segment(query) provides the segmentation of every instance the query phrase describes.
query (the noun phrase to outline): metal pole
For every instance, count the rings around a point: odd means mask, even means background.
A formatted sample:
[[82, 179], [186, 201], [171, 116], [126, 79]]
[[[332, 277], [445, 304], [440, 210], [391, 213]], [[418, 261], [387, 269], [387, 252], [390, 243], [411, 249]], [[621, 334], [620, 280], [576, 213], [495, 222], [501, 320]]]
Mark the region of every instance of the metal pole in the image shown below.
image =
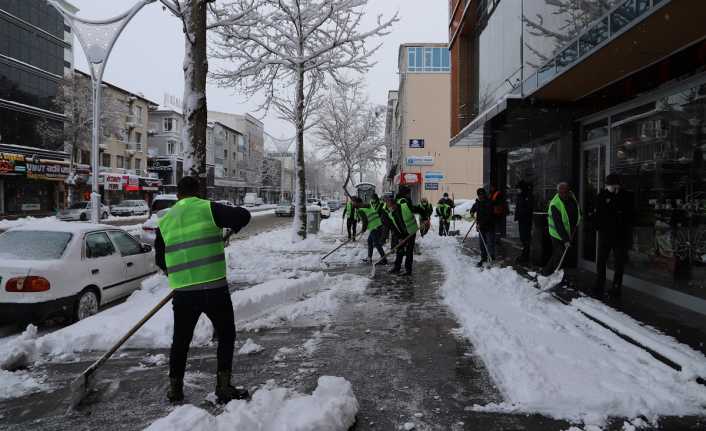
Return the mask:
[[99, 190], [99, 183], [98, 179], [99, 173], [99, 151], [100, 129], [101, 103], [101, 80], [92, 76], [93, 98], [93, 119], [92, 142], [92, 183], [91, 206], [91, 221], [97, 224], [100, 220], [100, 212], [101, 200]]

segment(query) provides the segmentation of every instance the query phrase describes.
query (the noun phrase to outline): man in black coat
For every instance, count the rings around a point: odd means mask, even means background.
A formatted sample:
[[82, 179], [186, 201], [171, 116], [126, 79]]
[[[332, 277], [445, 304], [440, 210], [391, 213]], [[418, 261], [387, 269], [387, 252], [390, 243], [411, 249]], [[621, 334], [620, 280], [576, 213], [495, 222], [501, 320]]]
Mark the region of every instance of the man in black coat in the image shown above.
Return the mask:
[[595, 288], [595, 294], [602, 295], [606, 278], [606, 268], [609, 255], [613, 251], [614, 263], [614, 276], [610, 294], [617, 297], [621, 295], [624, 268], [631, 242], [634, 211], [634, 202], [632, 193], [622, 189], [620, 176], [616, 174], [610, 174], [606, 179], [606, 188], [598, 196], [596, 206], [596, 223], [598, 236], [597, 278]]
[[514, 219], [518, 224], [520, 239], [523, 247], [521, 255], [517, 259], [517, 263], [528, 263], [530, 255], [531, 236], [534, 208], [534, 199], [532, 191], [532, 185], [522, 179], [517, 186], [520, 191], [516, 203]]
[[476, 266], [481, 267], [490, 257], [491, 261], [495, 259], [495, 248], [496, 220], [493, 203], [487, 196], [486, 190], [480, 187], [477, 191], [477, 198], [469, 213], [476, 216], [476, 227], [479, 234], [479, 239], [481, 251], [481, 260]]

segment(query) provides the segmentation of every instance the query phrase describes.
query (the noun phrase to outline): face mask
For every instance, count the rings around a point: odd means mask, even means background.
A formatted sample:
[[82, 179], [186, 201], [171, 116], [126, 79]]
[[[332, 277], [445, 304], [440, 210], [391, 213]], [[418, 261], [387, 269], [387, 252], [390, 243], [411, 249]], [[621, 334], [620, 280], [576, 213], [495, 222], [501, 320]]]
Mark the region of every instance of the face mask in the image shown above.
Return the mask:
[[611, 193], [617, 193], [619, 189], [619, 186], [613, 185], [609, 185], [605, 188]]

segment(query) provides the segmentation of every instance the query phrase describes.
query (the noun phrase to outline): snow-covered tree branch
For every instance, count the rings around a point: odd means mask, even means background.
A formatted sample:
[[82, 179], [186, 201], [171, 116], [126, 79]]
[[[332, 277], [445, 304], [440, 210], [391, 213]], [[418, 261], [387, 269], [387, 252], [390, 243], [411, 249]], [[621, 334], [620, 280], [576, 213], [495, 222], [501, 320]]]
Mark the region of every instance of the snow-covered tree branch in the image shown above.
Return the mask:
[[[372, 67], [371, 57], [381, 45], [367, 46], [369, 40], [387, 35], [398, 15], [386, 20], [379, 16], [376, 25], [365, 31], [360, 31], [361, 23], [368, 0], [255, 0], [255, 9], [247, 14], [242, 14], [237, 23], [220, 26], [214, 30], [218, 36], [212, 53], [212, 57], [232, 63], [232, 67], [225, 67], [211, 74], [223, 87], [231, 87], [249, 96], [263, 95], [262, 110], [276, 109], [280, 117], [292, 123], [296, 131], [297, 140], [296, 155], [296, 172], [297, 182], [294, 230], [299, 238], [306, 238], [306, 180], [304, 154], [304, 133], [311, 125], [312, 114], [319, 103], [319, 93], [329, 78], [340, 84], [345, 83], [344, 72], [365, 73]], [[220, 8], [218, 14], [224, 22], [239, 11]]]

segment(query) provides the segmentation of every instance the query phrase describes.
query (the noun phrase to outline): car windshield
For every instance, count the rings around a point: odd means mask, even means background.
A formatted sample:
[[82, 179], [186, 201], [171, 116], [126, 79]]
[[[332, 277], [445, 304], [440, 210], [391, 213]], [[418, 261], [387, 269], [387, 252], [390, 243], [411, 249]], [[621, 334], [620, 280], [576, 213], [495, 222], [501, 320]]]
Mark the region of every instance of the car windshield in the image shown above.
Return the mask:
[[0, 258], [5, 259], [28, 260], [50, 260], [60, 258], [72, 237], [72, 233], [64, 232], [40, 231], [9, 231], [0, 235]]
[[155, 200], [152, 204], [152, 213], [155, 213], [162, 210], [167, 208], [171, 208], [176, 202], [176, 200], [168, 199], [157, 199], [159, 200]]
[[78, 202], [73, 204], [68, 208], [71, 209], [83, 209], [87, 208], [88, 202]]

